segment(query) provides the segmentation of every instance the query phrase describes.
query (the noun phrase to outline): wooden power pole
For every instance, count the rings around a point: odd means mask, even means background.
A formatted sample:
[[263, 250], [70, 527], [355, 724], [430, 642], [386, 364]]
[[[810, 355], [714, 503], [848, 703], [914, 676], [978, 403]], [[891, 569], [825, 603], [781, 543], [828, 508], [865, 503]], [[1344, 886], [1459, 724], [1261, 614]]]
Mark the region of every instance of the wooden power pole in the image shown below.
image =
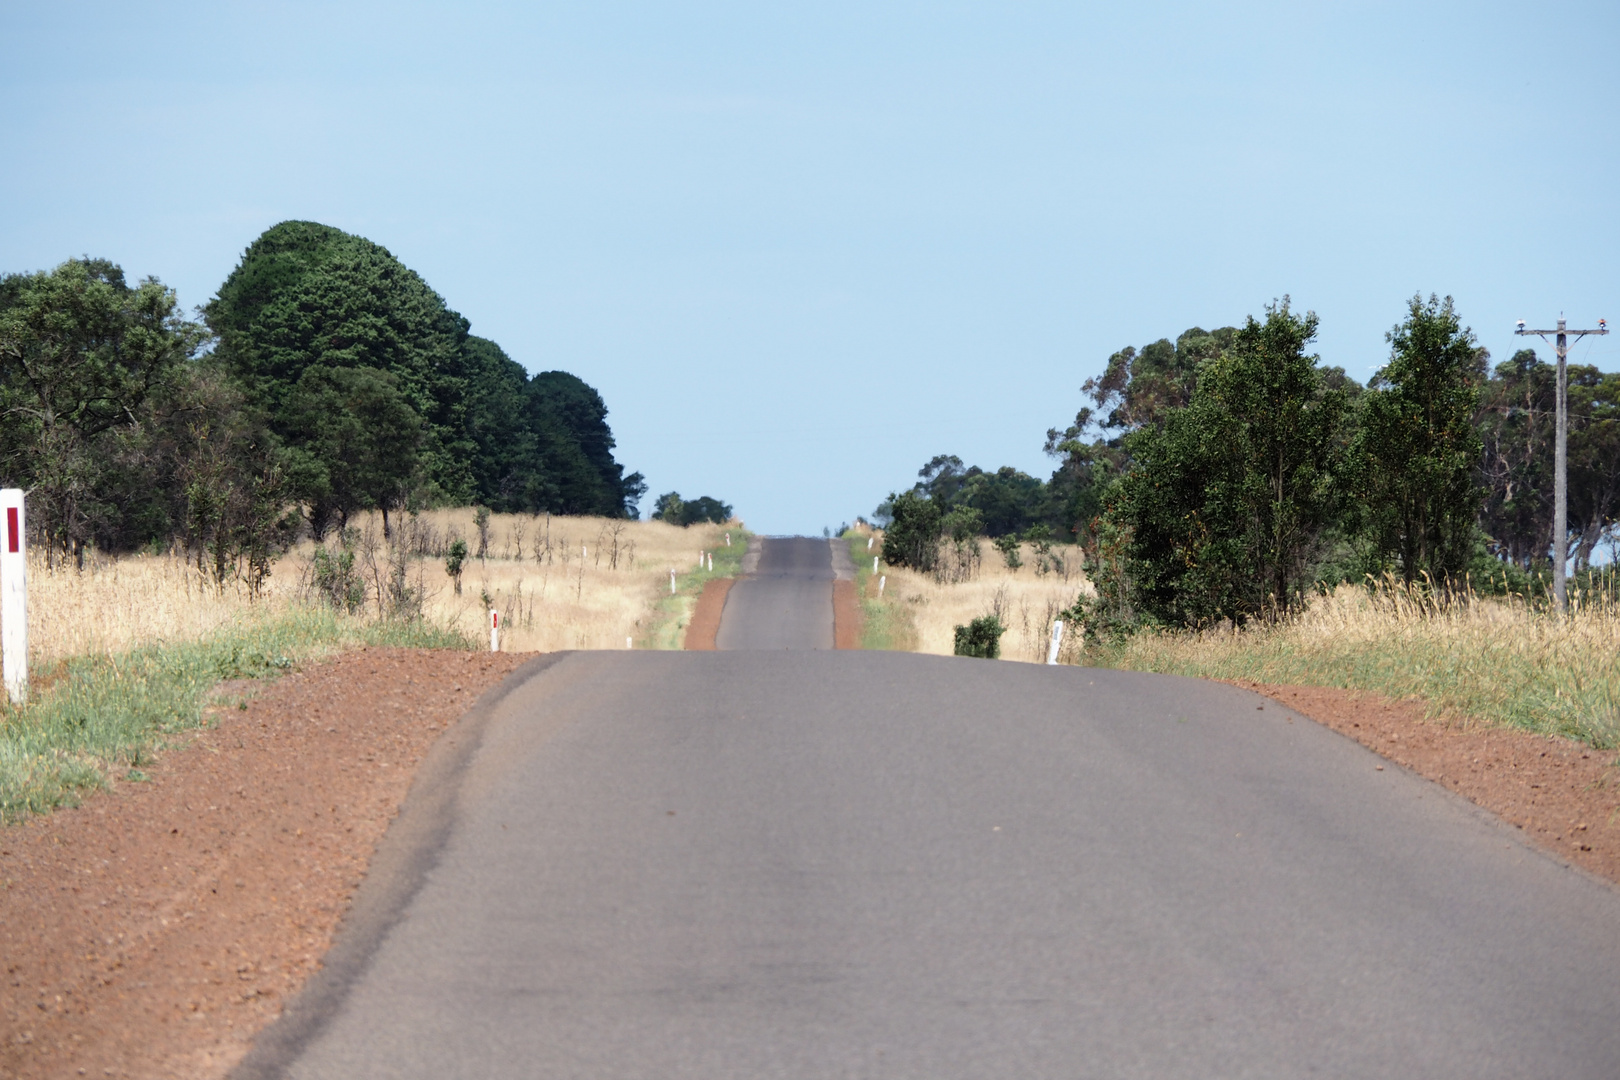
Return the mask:
[[1555, 605], [1561, 615], [1567, 610], [1566, 568], [1568, 553], [1567, 502], [1567, 358], [1569, 338], [1576, 340], [1588, 335], [1607, 335], [1606, 320], [1600, 319], [1597, 329], [1573, 330], [1567, 328], [1565, 319], [1560, 317], [1555, 330], [1526, 329], [1524, 320], [1518, 320], [1516, 335], [1536, 335], [1554, 344], [1557, 358], [1556, 385], [1555, 458], [1555, 498], [1553, 532], [1553, 588]]

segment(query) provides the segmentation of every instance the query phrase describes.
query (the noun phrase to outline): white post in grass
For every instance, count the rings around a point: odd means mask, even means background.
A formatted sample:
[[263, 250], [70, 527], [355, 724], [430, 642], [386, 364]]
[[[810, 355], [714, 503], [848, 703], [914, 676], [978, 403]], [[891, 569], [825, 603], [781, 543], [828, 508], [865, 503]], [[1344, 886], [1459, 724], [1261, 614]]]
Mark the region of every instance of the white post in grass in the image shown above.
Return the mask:
[[872, 572], [878, 572], [879, 564], [879, 557], [874, 555], [873, 560], [873, 565]]
[[697, 558], [697, 566], [700, 571], [703, 569], [704, 563], [704, 551], [699, 551]]
[[7, 693], [11, 702], [18, 705], [26, 703], [28, 686], [27, 659], [26, 521], [24, 492], [19, 488], [0, 489], [0, 509], [4, 520], [0, 527], [0, 664]]
[[490, 631], [490, 652], [500, 652], [499, 643], [499, 611], [492, 609], [489, 611]]
[[727, 546], [731, 546], [731, 539], [729, 531], [725, 533], [725, 540]]
[[714, 568], [712, 554], [710, 552], [707, 557], [707, 568], [709, 572], [713, 572]]
[[676, 587], [676, 572], [674, 568], [670, 568], [670, 591], [671, 595], [675, 595], [677, 590]]
[[632, 649], [632, 637], [627, 635], [626, 642], [626, 649], [628, 650]]
[[1047, 660], [1047, 665], [1056, 665], [1058, 661], [1058, 655], [1063, 635], [1064, 625], [1062, 620], [1054, 620]]
[[886, 583], [886, 575], [880, 576], [879, 589], [879, 597], [882, 597]]
[[866, 546], [868, 551], [871, 551], [873, 544], [874, 537], [869, 535]]

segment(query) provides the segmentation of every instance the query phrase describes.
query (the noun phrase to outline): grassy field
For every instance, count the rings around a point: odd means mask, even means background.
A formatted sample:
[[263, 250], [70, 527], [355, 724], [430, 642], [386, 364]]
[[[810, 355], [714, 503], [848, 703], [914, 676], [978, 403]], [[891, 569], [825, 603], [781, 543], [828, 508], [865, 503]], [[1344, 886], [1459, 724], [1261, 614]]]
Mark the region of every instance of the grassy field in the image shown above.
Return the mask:
[[1085, 663], [1195, 676], [1336, 687], [1423, 698], [1433, 717], [1504, 725], [1580, 739], [1598, 748], [1620, 747], [1620, 613], [1611, 605], [1577, 606], [1563, 619], [1520, 600], [1466, 596], [1438, 604], [1421, 594], [1390, 586], [1377, 590], [1346, 586], [1318, 600], [1301, 616], [1280, 624], [1226, 632], [1140, 634], [1121, 645], [1094, 651]]
[[[476, 518], [470, 508], [426, 512], [396, 528], [392, 544], [381, 542], [380, 521], [374, 516], [356, 520], [357, 529], [381, 550], [367, 562], [368, 590], [374, 607], [385, 584], [387, 561], [405, 551], [408, 583], [424, 593], [423, 613], [430, 621], [487, 640], [486, 599], [503, 615], [503, 648], [512, 651], [552, 651], [570, 649], [624, 649], [628, 638], [634, 647], [680, 647], [669, 635], [667, 623], [684, 615], [668, 606], [670, 569], [676, 570], [681, 591], [701, 586], [696, 569], [699, 552], [714, 553], [716, 576], [731, 554], [739, 561], [748, 536], [739, 522], [725, 527], [706, 523], [683, 528], [658, 521], [630, 521], [590, 517], [491, 515], [482, 558]], [[452, 539], [464, 539], [470, 550], [459, 596], [446, 572], [442, 553]], [[286, 561], [289, 574], [307, 577], [312, 545], [306, 543]]]
[[[1072, 604], [1086, 586], [1077, 547], [1056, 544], [1044, 561], [1028, 543], [1019, 548], [1022, 567], [1010, 569], [1000, 552], [981, 540], [978, 557], [949, 550], [940, 572], [932, 575], [880, 564], [877, 576], [888, 578], [880, 599], [872, 567], [872, 553], [880, 550], [881, 538], [866, 546], [870, 533], [853, 530], [847, 537], [857, 569], [864, 616], [863, 647], [951, 655], [954, 651], [954, 629], [980, 616], [996, 612], [1007, 629], [1001, 641], [1003, 659], [1044, 663], [1053, 619]], [[1065, 642], [1065, 657], [1077, 655], [1072, 642]]]
[[[33, 561], [29, 573], [31, 699], [27, 707], [0, 709], [0, 820], [9, 821], [76, 800], [82, 791], [119, 779], [140, 780], [140, 766], [175, 733], [204, 723], [208, 690], [220, 679], [262, 677], [347, 646], [366, 643], [471, 648], [487, 647], [487, 606], [502, 612], [504, 651], [546, 651], [583, 648], [678, 648], [692, 604], [705, 579], [736, 572], [748, 539], [741, 525], [689, 527], [594, 518], [491, 515], [481, 528], [471, 508], [428, 512], [398, 521], [386, 540], [377, 515], [352, 519], [348, 549], [356, 611], [342, 614], [321, 599], [314, 571], [316, 546], [308, 540], [279, 560], [261, 596], [251, 598], [238, 582], [217, 588], [193, 562], [178, 553], [89, 560], [84, 571]], [[459, 594], [446, 570], [444, 553], [456, 538], [469, 545]], [[697, 570], [699, 551], [712, 553], [714, 569]], [[336, 538], [327, 538], [326, 552], [342, 555]], [[677, 594], [669, 593], [669, 570], [677, 571]]]

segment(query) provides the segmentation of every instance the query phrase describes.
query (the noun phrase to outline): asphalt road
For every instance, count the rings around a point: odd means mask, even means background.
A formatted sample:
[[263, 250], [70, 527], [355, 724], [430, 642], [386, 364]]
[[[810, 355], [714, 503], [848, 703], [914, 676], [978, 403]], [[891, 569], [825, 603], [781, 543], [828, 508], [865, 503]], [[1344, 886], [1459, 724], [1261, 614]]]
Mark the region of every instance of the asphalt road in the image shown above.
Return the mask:
[[834, 641], [832, 586], [834, 575], [829, 542], [807, 538], [765, 538], [756, 569], [736, 582], [729, 590], [715, 647], [721, 650], [833, 649]]
[[1620, 1064], [1620, 893], [1537, 851], [1471, 805], [1272, 703], [1232, 687], [1132, 673], [920, 656], [778, 648], [714, 653], [577, 653], [538, 665], [428, 770], [380, 857], [326, 971], [255, 1051], [242, 1076], [757, 1080], [761, 1078], [1396, 1077], [1617, 1077]]

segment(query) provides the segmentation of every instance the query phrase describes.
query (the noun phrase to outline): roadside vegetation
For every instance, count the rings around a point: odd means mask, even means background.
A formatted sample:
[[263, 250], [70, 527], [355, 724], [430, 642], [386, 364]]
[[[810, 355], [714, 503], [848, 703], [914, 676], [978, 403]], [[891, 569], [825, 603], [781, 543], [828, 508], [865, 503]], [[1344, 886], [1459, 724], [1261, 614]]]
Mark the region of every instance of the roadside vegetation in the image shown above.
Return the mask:
[[[175, 735], [205, 723], [209, 691], [219, 680], [276, 677], [303, 662], [360, 644], [487, 649], [489, 609], [502, 613], [502, 651], [643, 647], [677, 648], [695, 596], [709, 578], [736, 574], [748, 537], [739, 522], [728, 527], [709, 523], [689, 527], [616, 518], [494, 514], [478, 507], [406, 513], [383, 538], [379, 513], [356, 513], [346, 529], [318, 543], [306, 538], [278, 559], [255, 591], [239, 580], [218, 586], [209, 570], [183, 551], [113, 557], [90, 554], [82, 568], [36, 554], [30, 565], [31, 699], [23, 708], [0, 706], [0, 820], [11, 821], [76, 800], [85, 790], [142, 778], [142, 767]], [[700, 549], [713, 555], [714, 571], [695, 567]], [[459, 592], [449, 552], [461, 545]], [[668, 574], [677, 569], [677, 596], [668, 595]]]
[[0, 732], [0, 825], [77, 801], [85, 792], [119, 781], [144, 781], [143, 767], [176, 735], [206, 723], [210, 693], [220, 680], [259, 678], [284, 673], [304, 661], [358, 644], [466, 648], [468, 639], [425, 622], [378, 621], [346, 616], [320, 606], [251, 615], [196, 640], [142, 645], [119, 652], [66, 657], [46, 666], [26, 707], [5, 706]]
[[[734, 519], [727, 525], [711, 523], [682, 530], [683, 544], [669, 552], [669, 558], [655, 585], [655, 606], [636, 642], [636, 646], [676, 651], [684, 647], [685, 633], [705, 584], [713, 579], [739, 577], [750, 535], [741, 522]], [[669, 569], [675, 569], [675, 592], [670, 591]], [[704, 557], [701, 565], [698, 560], [700, 554]]]
[[1459, 721], [1484, 721], [1577, 739], [1603, 749], [1620, 747], [1620, 613], [1612, 581], [1597, 593], [1575, 593], [1571, 615], [1562, 619], [1522, 597], [1485, 596], [1464, 590], [1439, 591], [1386, 581], [1372, 587], [1342, 586], [1317, 598], [1293, 617], [1234, 629], [1197, 632], [1164, 629], [1130, 635], [1087, 652], [1085, 663], [1202, 677], [1327, 686], [1423, 699], [1433, 717]]
[[[113, 776], [132, 775], [169, 734], [202, 722], [205, 691], [214, 680], [270, 674], [330, 650], [367, 642], [485, 647], [490, 609], [500, 612], [506, 651], [679, 645], [667, 623], [683, 623], [699, 550], [714, 551], [717, 576], [739, 563], [747, 535], [733, 522], [733, 549], [723, 547], [732, 507], [712, 497], [662, 496], [653, 521], [637, 521], [646, 483], [615, 460], [606, 404], [594, 389], [567, 371], [528, 372], [381, 245], [315, 222], [286, 221], [262, 233], [192, 322], [173, 291], [152, 276], [132, 284], [109, 259], [71, 259], [50, 270], [0, 275], [0, 485], [28, 491], [31, 701], [0, 713], [0, 817], [51, 807]], [[680, 571], [679, 596], [668, 600], [669, 569]]]
[[[1527, 348], [1495, 367], [1447, 298], [1415, 296], [1387, 338], [1389, 360], [1364, 387], [1310, 351], [1318, 321], [1281, 300], [1237, 327], [1198, 330], [1111, 355], [1103, 374], [1081, 387], [1090, 402], [1065, 430], [1048, 430], [1045, 448], [1059, 463], [1045, 482], [1008, 468], [990, 472], [941, 454], [925, 464], [912, 488], [893, 493], [874, 513], [895, 585], [912, 574], [957, 598], [949, 625], [971, 639], [973, 620], [994, 617], [1007, 629], [1002, 655], [1036, 659], [1054, 618], [1069, 625], [1061, 660], [1209, 676], [1315, 684], [1423, 697], [1435, 713], [1570, 735], [1604, 747], [1620, 741], [1620, 626], [1615, 579], [1601, 557], [1620, 543], [1620, 375], [1570, 365], [1569, 526], [1571, 611], [1557, 614], [1549, 601], [1553, 515], [1554, 368]], [[1030, 606], [1030, 622], [1044, 625], [1018, 642], [1005, 599], [956, 567], [988, 541], [1006, 568], [1072, 549], [1082, 576], [1061, 599]], [[925, 596], [923, 588], [900, 586], [899, 597]]]
[[[889, 535], [859, 524], [845, 534], [857, 572], [858, 592], [864, 608], [863, 647], [951, 655], [956, 652], [958, 626], [969, 627], [976, 618], [995, 616], [1004, 629], [997, 646], [1002, 659], [1036, 662], [1045, 661], [1051, 621], [1073, 604], [1077, 591], [1085, 588], [1078, 545], [1021, 542], [1007, 548], [1013, 558], [980, 538], [952, 542], [928, 572], [881, 562]], [[881, 559], [878, 573], [871, 570], [874, 554]], [[880, 598], [879, 578], [887, 578]]]

